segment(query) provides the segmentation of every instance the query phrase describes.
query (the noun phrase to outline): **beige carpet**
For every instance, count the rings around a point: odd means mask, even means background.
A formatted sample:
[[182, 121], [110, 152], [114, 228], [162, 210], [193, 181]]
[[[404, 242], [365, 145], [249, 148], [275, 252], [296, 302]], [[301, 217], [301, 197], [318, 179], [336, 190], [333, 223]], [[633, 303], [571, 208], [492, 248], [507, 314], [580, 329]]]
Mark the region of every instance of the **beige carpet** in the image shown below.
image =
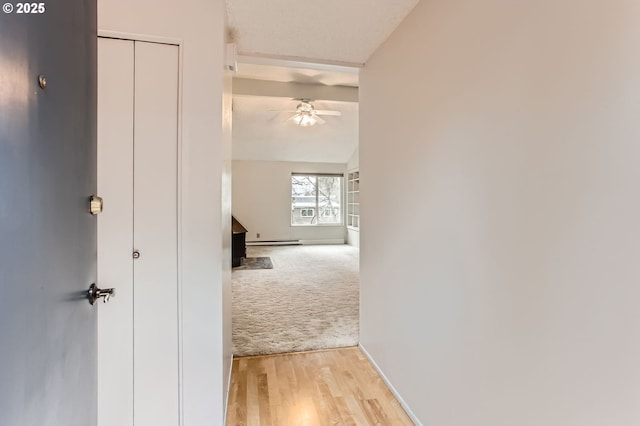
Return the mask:
[[233, 270], [232, 275], [233, 292], [232, 319], [232, 330], [235, 356], [291, 352], [357, 345], [359, 332], [359, 281], [358, 260], [359, 250], [347, 245], [307, 245], [303, 246], [263, 246], [247, 248], [247, 257], [270, 256], [273, 263], [273, 269], [251, 270]]

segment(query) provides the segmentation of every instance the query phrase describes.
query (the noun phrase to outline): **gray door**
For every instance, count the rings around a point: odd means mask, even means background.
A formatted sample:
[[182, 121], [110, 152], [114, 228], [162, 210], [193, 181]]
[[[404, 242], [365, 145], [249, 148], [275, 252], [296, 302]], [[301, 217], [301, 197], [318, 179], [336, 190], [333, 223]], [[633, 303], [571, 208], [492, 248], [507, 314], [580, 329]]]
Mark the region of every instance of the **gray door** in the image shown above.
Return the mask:
[[[96, 189], [96, 0], [58, 0], [45, 3], [45, 13], [23, 14], [0, 12], [0, 426], [90, 426], [96, 424], [96, 386], [97, 371], [96, 308], [89, 304], [85, 295], [96, 274], [96, 218], [88, 214], [88, 198]], [[39, 74], [46, 76], [46, 89], [39, 88]]]

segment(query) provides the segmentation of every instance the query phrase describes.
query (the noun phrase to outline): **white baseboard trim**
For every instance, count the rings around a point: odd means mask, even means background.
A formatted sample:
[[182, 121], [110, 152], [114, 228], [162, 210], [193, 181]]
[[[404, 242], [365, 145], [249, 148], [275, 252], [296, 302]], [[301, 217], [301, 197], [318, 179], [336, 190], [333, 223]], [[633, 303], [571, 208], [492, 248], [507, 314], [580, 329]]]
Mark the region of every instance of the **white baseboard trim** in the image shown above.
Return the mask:
[[400, 404], [409, 417], [413, 422], [417, 426], [424, 426], [398, 392], [394, 387], [386, 376], [372, 357], [362, 344], [358, 344], [359, 347], [372, 364], [381, 377]]
[[245, 246], [268, 246], [291, 245], [340, 245], [345, 244], [345, 239], [322, 239], [318, 240], [285, 240], [263, 241], [247, 241]]
[[228, 374], [227, 383], [227, 388], [225, 398], [225, 402], [223, 420], [223, 425], [227, 425], [227, 416], [229, 400], [230, 393], [231, 387], [232, 369], [233, 369], [234, 354], [231, 355], [231, 360]]
[[320, 240], [300, 240], [300, 243], [304, 245], [332, 245], [345, 244], [345, 240], [343, 239], [324, 239]]

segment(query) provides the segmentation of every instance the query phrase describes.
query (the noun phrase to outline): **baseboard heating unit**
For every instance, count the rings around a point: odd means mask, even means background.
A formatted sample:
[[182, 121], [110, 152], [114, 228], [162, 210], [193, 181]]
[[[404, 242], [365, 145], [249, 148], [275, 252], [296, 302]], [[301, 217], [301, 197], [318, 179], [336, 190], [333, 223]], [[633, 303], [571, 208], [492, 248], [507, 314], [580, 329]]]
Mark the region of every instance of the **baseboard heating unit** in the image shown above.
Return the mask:
[[248, 246], [270, 246], [291, 245], [301, 245], [302, 243], [298, 240], [281, 240], [279, 241], [247, 241], [246, 244]]

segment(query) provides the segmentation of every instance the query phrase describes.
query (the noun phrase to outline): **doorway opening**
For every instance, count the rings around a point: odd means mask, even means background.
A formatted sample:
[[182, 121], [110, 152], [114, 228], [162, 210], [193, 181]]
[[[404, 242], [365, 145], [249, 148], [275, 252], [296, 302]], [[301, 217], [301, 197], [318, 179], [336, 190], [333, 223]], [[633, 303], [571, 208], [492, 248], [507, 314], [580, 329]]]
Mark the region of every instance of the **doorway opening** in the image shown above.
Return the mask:
[[247, 260], [232, 272], [232, 334], [236, 356], [302, 351], [358, 345], [359, 312], [359, 201], [358, 138], [358, 69], [318, 64], [292, 64], [282, 60], [265, 61], [246, 58], [238, 66], [233, 82], [233, 131], [232, 150], [233, 216], [246, 230], [246, 259], [270, 258], [270, 268], [251, 268]]

